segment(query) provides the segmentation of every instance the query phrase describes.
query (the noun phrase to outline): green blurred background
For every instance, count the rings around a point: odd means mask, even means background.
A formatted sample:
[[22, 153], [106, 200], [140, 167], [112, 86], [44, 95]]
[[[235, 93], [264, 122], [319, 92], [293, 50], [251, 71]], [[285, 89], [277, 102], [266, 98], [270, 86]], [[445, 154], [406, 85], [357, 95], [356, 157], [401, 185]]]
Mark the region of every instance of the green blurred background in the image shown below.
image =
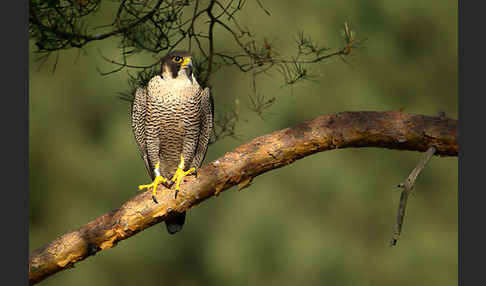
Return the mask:
[[[174, 236], [168, 235], [163, 224], [152, 227], [110, 249], [77, 264], [74, 269], [59, 273], [41, 283], [45, 285], [295, 285], [458, 285], [457, 158], [433, 158], [417, 181], [414, 195], [410, 198], [402, 236], [395, 248], [388, 247], [400, 195], [397, 184], [403, 181], [422, 155], [417, 152], [362, 148], [319, 153], [255, 178], [250, 188], [240, 193], [233, 188], [189, 211], [184, 231]], [[367, 36], [366, 48], [352, 54], [349, 66], [336, 57], [309, 68], [319, 76], [316, 82], [306, 81], [290, 88], [283, 87], [279, 75], [261, 77], [258, 82], [260, 92], [268, 96], [277, 96], [277, 101], [262, 120], [247, 108], [250, 88], [249, 76], [229, 67], [213, 75], [212, 82], [217, 112], [228, 109], [237, 98], [241, 105], [240, 121], [237, 131], [240, 139], [226, 138], [210, 146], [205, 163], [213, 160], [248, 140], [320, 115], [345, 111], [374, 110], [397, 110], [405, 106], [405, 112], [435, 115], [442, 109], [448, 117], [457, 118], [457, 1], [382, 0], [324, 1], [275, 1], [262, 1], [272, 15], [267, 17], [254, 1], [249, 1], [239, 19], [261, 39], [268, 38], [283, 55], [295, 50], [293, 41], [297, 32], [302, 29], [318, 43], [333, 48], [341, 47], [343, 22], [348, 19], [360, 39]], [[130, 129], [129, 103], [118, 99], [116, 93], [128, 90], [127, 72], [100, 77], [95, 68], [106, 71], [113, 68], [102, 59], [98, 52], [117, 58], [116, 40], [89, 44], [83, 53], [73, 50], [61, 53], [56, 71], [53, 75], [47, 65], [39, 69], [31, 51], [29, 97], [30, 171], [30, 222], [29, 247], [33, 250], [119, 206], [137, 193], [136, 185], [147, 182], [148, 178]], [[97, 23], [109, 24], [116, 3], [104, 2]], [[216, 49], [229, 50], [230, 38], [217, 29]]]

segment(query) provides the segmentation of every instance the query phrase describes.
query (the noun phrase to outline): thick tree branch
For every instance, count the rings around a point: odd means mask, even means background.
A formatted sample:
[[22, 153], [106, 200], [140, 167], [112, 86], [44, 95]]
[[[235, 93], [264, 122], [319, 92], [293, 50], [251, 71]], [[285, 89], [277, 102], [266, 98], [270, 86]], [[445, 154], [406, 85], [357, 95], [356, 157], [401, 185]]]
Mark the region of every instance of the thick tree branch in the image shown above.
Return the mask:
[[29, 277], [31, 285], [36, 283], [55, 273], [68, 268], [99, 251], [114, 247], [119, 241], [129, 238], [144, 229], [164, 220], [174, 212], [183, 212], [197, 205], [201, 202], [235, 185], [239, 185], [239, 190], [247, 187], [253, 178], [268, 171], [288, 165], [296, 160], [315, 153], [339, 148], [356, 147], [376, 147], [425, 152], [431, 145], [436, 148], [435, 156], [458, 156], [457, 121], [449, 118], [407, 114], [395, 111], [387, 112], [346, 112], [318, 117], [312, 120], [259, 137], [241, 146], [199, 169], [198, 178], [188, 177], [182, 185], [180, 193], [176, 200], [172, 190], [165, 190], [161, 185], [156, 197], [159, 204], [154, 203], [149, 192], [142, 193], [129, 200], [120, 207], [92, 221], [78, 229], [63, 235], [55, 240], [40, 248], [31, 252], [29, 264]]

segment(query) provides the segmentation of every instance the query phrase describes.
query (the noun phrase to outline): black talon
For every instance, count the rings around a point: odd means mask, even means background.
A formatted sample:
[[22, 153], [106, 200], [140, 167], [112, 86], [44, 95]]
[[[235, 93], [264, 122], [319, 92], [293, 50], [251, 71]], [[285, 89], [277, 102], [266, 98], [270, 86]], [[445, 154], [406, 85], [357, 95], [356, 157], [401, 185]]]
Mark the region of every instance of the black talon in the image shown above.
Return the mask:
[[198, 176], [198, 169], [195, 169], [194, 174], [195, 178], [199, 177]]
[[158, 204], [158, 201], [156, 199], [154, 195], [152, 195], [152, 200], [153, 198], [154, 203]]
[[171, 186], [175, 183], [171, 180], [169, 180], [163, 183], [162, 184], [167, 188], [171, 188]]
[[175, 200], [177, 198], [178, 190], [175, 190]]

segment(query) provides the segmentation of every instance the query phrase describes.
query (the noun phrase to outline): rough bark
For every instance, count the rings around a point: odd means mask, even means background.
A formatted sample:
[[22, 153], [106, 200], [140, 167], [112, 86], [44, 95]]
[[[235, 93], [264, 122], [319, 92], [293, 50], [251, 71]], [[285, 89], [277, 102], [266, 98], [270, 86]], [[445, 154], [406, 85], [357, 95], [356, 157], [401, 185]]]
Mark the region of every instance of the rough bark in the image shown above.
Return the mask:
[[31, 285], [36, 283], [55, 273], [68, 268], [99, 251], [113, 247], [120, 241], [126, 239], [147, 228], [164, 220], [174, 212], [183, 212], [205, 200], [237, 184], [239, 190], [249, 186], [253, 178], [268, 171], [288, 165], [296, 160], [315, 153], [339, 148], [360, 147], [375, 147], [424, 152], [431, 146], [436, 146], [435, 156], [458, 156], [458, 121], [441, 116], [436, 117], [408, 114], [395, 111], [385, 112], [346, 112], [330, 115], [323, 115], [312, 120], [259, 137], [239, 147], [199, 169], [197, 178], [190, 176], [185, 179], [181, 186], [181, 191], [175, 200], [173, 191], [160, 186], [156, 198], [159, 203], [155, 204], [151, 197], [151, 192], [144, 192], [129, 200], [120, 207], [92, 221], [78, 229], [65, 234], [42, 247], [31, 252], [29, 264], [29, 279]]

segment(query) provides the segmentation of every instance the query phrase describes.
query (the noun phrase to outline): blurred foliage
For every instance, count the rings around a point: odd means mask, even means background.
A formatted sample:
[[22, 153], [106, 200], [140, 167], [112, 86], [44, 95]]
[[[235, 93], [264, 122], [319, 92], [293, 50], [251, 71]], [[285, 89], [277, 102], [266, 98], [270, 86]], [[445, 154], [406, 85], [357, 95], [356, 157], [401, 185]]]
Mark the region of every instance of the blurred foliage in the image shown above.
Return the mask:
[[[108, 250], [77, 264], [75, 268], [49, 278], [41, 285], [156, 285], [169, 283], [173, 285], [295, 285], [301, 283], [312, 285], [457, 285], [457, 189], [458, 181], [457, 158], [433, 158], [417, 180], [414, 192], [409, 200], [402, 237], [395, 248], [388, 248], [400, 194], [397, 184], [403, 181], [421, 157], [421, 153], [371, 148], [360, 148], [319, 153], [256, 178], [250, 187], [241, 192], [232, 189], [189, 211], [184, 231], [170, 237], [162, 225], [150, 228]], [[346, 31], [340, 36], [344, 20], [349, 20], [358, 35], [367, 35], [366, 49], [353, 50], [345, 58], [347, 65], [336, 57], [305, 68], [312, 78], [290, 86], [282, 85], [278, 70], [266, 73], [256, 79], [251, 72], [243, 73], [236, 67], [224, 67], [214, 72], [210, 80], [215, 97], [216, 115], [224, 121], [223, 114], [236, 112], [238, 123], [232, 135], [209, 146], [206, 162], [213, 160], [250, 139], [323, 114], [356, 110], [397, 110], [404, 107], [406, 112], [435, 115], [442, 109], [448, 117], [457, 118], [457, 1], [445, 1], [438, 5], [432, 1], [377, 1], [313, 1], [249, 1], [238, 15], [240, 24], [254, 32], [262, 43], [270, 42], [275, 53], [286, 55], [293, 53], [301, 31], [321, 47], [341, 47]], [[94, 41], [84, 45], [82, 50], [67, 49], [48, 59], [43, 66], [32, 60], [30, 64], [29, 100], [30, 170], [30, 248], [35, 249], [63, 234], [113, 209], [137, 194], [137, 185], [149, 181], [130, 129], [129, 103], [119, 99], [119, 93], [128, 91], [130, 75], [124, 71], [102, 76], [96, 71], [114, 68], [98, 54], [115, 56], [120, 54], [119, 38], [105, 41]], [[96, 14], [88, 20], [94, 25], [106, 25], [116, 13], [117, 1], [103, 1]], [[235, 39], [216, 29], [215, 49], [224, 51]], [[152, 55], [139, 54], [131, 59], [139, 65], [149, 64], [153, 59]], [[256, 112], [254, 102], [265, 103], [275, 97], [273, 104]], [[31, 40], [31, 59], [35, 59], [37, 47]], [[49, 68], [57, 62], [55, 74]], [[254, 80], [259, 86], [254, 93]]]

